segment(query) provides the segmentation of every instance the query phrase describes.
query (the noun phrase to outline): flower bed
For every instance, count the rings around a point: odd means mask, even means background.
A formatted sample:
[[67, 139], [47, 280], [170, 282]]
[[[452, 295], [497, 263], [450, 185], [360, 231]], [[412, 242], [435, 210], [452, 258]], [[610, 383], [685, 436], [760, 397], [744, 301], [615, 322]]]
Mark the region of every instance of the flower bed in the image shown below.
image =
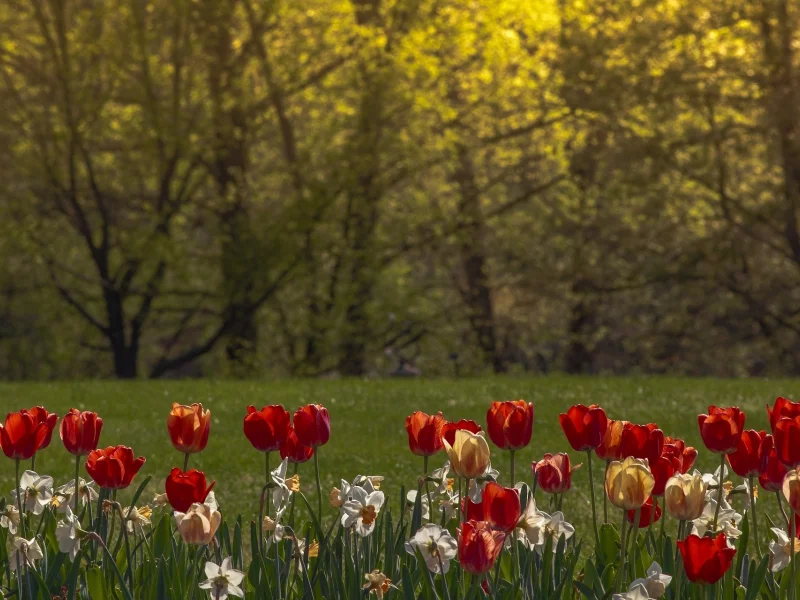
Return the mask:
[[[41, 407], [9, 414], [0, 428], [0, 446], [15, 468], [17, 487], [0, 506], [0, 597], [33, 598], [355, 598], [374, 593], [379, 598], [612, 598], [616, 600], [659, 598], [785, 599], [799, 594], [796, 564], [800, 481], [800, 405], [780, 397], [768, 411], [771, 433], [745, 429], [745, 414], [737, 408], [713, 407], [697, 419], [705, 449], [719, 456], [719, 468], [713, 474], [693, 470], [698, 451], [652, 425], [609, 420], [602, 407], [577, 405], [560, 415], [560, 425], [572, 450], [586, 455], [586, 474], [579, 486], [588, 489], [593, 519], [576, 530], [561, 511], [564, 495], [576, 486], [580, 470], [564, 452], [548, 454], [521, 469], [515, 454], [531, 442], [534, 406], [522, 400], [491, 403], [483, 424], [416, 412], [406, 418], [409, 450], [422, 459], [420, 474], [393, 514], [381, 488], [382, 475], [361, 475], [324, 492], [320, 484], [320, 453], [332, 434], [329, 413], [322, 405], [304, 405], [292, 415], [281, 406], [247, 407], [242, 430], [256, 451], [264, 453], [264, 486], [252, 495], [260, 513], [257, 523], [224, 516], [206, 474], [190, 467], [192, 454], [205, 450], [210, 431], [210, 412], [199, 405], [174, 405], [166, 420], [170, 440], [183, 459], [167, 476], [164, 490], [148, 490], [149, 477], [136, 481], [145, 459], [126, 446], [98, 447], [103, 421], [96, 413], [72, 409], [61, 419]], [[75, 474], [63, 474], [63, 486], [35, 470], [36, 453], [49, 446], [57, 425], [64, 448], [75, 457]], [[316, 488], [315, 503], [301, 493], [297, 464], [313, 461]], [[775, 494], [781, 513], [775, 522], [757, 510], [758, 489]], [[601, 499], [591, 464], [595, 459], [606, 464]], [[131, 504], [117, 501], [118, 490], [136, 487]], [[592, 554], [581, 558], [582, 540], [591, 540]], [[727, 480], [731, 472], [741, 479], [738, 485]]]

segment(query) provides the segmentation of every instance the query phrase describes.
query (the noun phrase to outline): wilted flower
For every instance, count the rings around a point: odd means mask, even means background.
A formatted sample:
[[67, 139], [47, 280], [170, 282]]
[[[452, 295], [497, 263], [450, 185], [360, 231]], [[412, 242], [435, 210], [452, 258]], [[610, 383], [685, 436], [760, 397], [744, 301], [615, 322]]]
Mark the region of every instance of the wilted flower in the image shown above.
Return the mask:
[[777, 572], [787, 567], [790, 563], [792, 554], [796, 555], [800, 554], [800, 539], [796, 538], [792, 541], [786, 532], [779, 528], [772, 528], [771, 530], [775, 538], [775, 540], [769, 542], [769, 547], [771, 555], [771, 571]]
[[53, 496], [53, 478], [49, 476], [40, 476], [35, 472], [27, 469], [20, 478], [20, 489], [10, 492], [15, 500], [20, 493], [23, 500], [23, 510], [32, 512], [35, 515], [41, 515], [45, 507], [50, 504]]
[[358, 475], [353, 479], [352, 485], [359, 486], [363, 486], [369, 481], [375, 490], [380, 490], [381, 485], [385, 478], [384, 476], [372, 475]]
[[373, 489], [369, 483], [366, 487], [352, 486], [350, 498], [342, 507], [342, 526], [346, 528], [355, 527], [356, 532], [363, 537], [371, 534], [375, 526], [375, 522], [384, 502], [384, 493]]
[[[76, 509], [75, 502], [73, 497], [75, 485], [74, 479], [59, 487], [54, 490], [54, 496], [51, 502], [58, 510], [58, 512], [62, 513], [66, 512], [66, 506], [70, 505], [74, 513]], [[79, 478], [79, 485], [80, 495], [79, 493], [80, 506], [84, 505], [88, 502], [93, 502], [97, 500], [99, 496], [97, 490], [94, 488], [95, 482], [91, 481], [86, 482], [83, 478]]]
[[563, 534], [565, 540], [571, 539], [575, 532], [574, 526], [564, 520], [564, 514], [560, 511], [550, 514], [538, 510], [532, 495], [528, 500], [525, 511], [523, 512], [517, 525], [517, 538], [521, 540], [526, 547], [539, 550], [543, 548], [548, 538], [553, 538], [553, 551], [557, 552], [557, 543]]
[[450, 560], [456, 557], [458, 550], [458, 543], [446, 529], [434, 524], [428, 524], [421, 527], [410, 541], [406, 543], [406, 550], [412, 554], [419, 550], [428, 569], [435, 574], [441, 573], [446, 574], [450, 566]]
[[609, 501], [615, 506], [624, 510], [634, 510], [641, 507], [650, 496], [655, 483], [654, 478], [648, 466], [647, 461], [628, 457], [621, 461], [614, 461], [610, 463], [606, 472], [605, 488]]
[[134, 533], [141, 536], [144, 532], [144, 527], [152, 525], [150, 519], [153, 510], [148, 506], [144, 506], [139, 508], [133, 507], [126, 507], [123, 513], [125, 521], [126, 530], [130, 533]]
[[612, 600], [651, 600], [646, 588], [641, 583], [632, 583], [626, 593], [618, 594], [613, 594]]
[[379, 600], [381, 600], [388, 591], [390, 587], [394, 587], [391, 584], [391, 579], [375, 568], [371, 573], [365, 574], [366, 583], [362, 587], [363, 590], [368, 590], [370, 594], [374, 592]]
[[[446, 461], [442, 467], [433, 471], [430, 476], [432, 478], [439, 482], [436, 491], [441, 494], [443, 494], [452, 491], [454, 480], [453, 478], [447, 478], [450, 470], [450, 462]], [[455, 430], [453, 433], [453, 438], [455, 435]]]
[[244, 598], [244, 592], [239, 586], [242, 582], [244, 578], [244, 574], [240, 571], [236, 570], [232, 568], [232, 562], [230, 557], [226, 557], [219, 566], [212, 562], [206, 562], [205, 567], [205, 573], [208, 579], [199, 584], [200, 589], [209, 590], [213, 599], [218, 600], [225, 600], [229, 594], [238, 597]]
[[14, 549], [9, 558], [9, 565], [12, 572], [16, 572], [18, 568], [31, 567], [35, 567], [35, 561], [44, 558], [41, 549], [35, 537], [29, 540], [22, 538], [15, 538], [13, 543]]

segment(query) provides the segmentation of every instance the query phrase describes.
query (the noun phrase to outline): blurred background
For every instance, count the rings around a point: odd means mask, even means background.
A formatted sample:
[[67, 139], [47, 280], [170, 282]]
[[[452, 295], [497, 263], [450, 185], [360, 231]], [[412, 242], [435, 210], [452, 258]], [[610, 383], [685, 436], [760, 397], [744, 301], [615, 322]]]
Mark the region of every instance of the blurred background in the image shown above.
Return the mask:
[[0, 13], [0, 379], [424, 375], [463, 376], [490, 373], [661, 373], [724, 376], [800, 375], [800, 105], [798, 101], [798, 3], [783, 0], [4, 0]]

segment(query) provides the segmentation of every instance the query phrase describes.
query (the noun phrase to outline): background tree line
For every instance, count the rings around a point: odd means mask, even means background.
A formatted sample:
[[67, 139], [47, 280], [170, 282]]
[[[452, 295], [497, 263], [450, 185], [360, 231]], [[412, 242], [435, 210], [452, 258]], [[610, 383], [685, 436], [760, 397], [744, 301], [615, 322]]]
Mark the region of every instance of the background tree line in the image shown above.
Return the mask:
[[303, 376], [423, 371], [432, 374], [563, 370], [571, 373], [636, 372], [729, 375], [800, 375], [800, 113], [797, 58], [800, 5], [796, 0], [496, 0], [7, 0], [0, 7], [0, 376], [5, 378], [132, 377], [277, 374]]

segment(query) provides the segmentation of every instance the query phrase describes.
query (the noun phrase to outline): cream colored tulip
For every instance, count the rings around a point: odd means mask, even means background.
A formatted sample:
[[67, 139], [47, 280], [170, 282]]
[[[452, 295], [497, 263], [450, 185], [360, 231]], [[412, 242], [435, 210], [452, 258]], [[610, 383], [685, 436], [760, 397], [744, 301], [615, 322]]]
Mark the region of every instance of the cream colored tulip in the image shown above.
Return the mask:
[[193, 503], [187, 513], [174, 512], [174, 515], [178, 529], [184, 542], [197, 545], [204, 545], [210, 543], [220, 525], [222, 517], [218, 511], [214, 510], [205, 504]]
[[664, 498], [667, 513], [675, 519], [687, 521], [692, 521], [700, 517], [704, 510], [707, 485], [701, 474], [696, 471], [694, 475], [678, 473], [669, 479], [665, 487]]
[[465, 430], [456, 430], [454, 442], [452, 446], [444, 439], [443, 443], [449, 458], [452, 470], [462, 478], [475, 479], [484, 473], [490, 462], [490, 451], [487, 443], [482, 433], [475, 434]]
[[605, 490], [610, 502], [615, 506], [624, 510], [634, 510], [642, 507], [650, 496], [654, 485], [654, 478], [651, 472], [647, 461], [628, 457], [621, 461], [614, 461], [609, 464], [606, 475], [605, 484]]
[[783, 494], [796, 515], [800, 515], [800, 472], [794, 469], [787, 472], [784, 479], [782, 488]]

